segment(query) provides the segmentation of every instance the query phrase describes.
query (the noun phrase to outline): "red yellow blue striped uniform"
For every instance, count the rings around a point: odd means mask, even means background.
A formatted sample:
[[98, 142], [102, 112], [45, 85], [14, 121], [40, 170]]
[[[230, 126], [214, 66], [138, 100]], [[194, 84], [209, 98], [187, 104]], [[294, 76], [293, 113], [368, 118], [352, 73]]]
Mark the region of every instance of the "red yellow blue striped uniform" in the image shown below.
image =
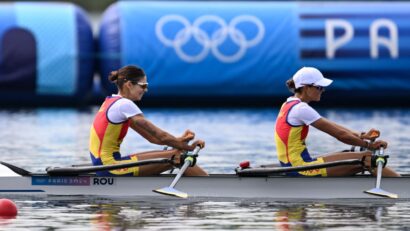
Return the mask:
[[[120, 150], [120, 146], [128, 130], [130, 123], [129, 119], [121, 123], [114, 123], [110, 121], [107, 115], [109, 108], [118, 100], [122, 98], [119, 96], [113, 96], [111, 97], [107, 97], [97, 113], [90, 131], [90, 135], [89, 150], [93, 165], [104, 165], [122, 163], [137, 161], [137, 156], [133, 155], [122, 157], [119, 151]], [[103, 176], [118, 175], [137, 176], [139, 171], [139, 167], [134, 167], [130, 168], [127, 168], [116, 170], [97, 172], [97, 175]]]
[[[303, 125], [297, 126], [291, 125], [288, 121], [288, 116], [293, 107], [297, 105], [301, 101], [297, 100], [290, 100], [292, 101], [285, 102], [282, 106], [276, 121], [275, 132], [275, 139], [277, 151], [278, 158], [280, 162], [281, 166], [285, 167], [298, 166], [302, 166], [311, 164], [315, 164], [324, 163], [323, 158], [311, 158], [311, 157], [306, 147], [305, 140], [308, 134], [309, 130], [309, 125]], [[316, 170], [312, 170], [289, 173], [289, 175], [320, 176], [327, 176], [326, 169], [318, 169]]]

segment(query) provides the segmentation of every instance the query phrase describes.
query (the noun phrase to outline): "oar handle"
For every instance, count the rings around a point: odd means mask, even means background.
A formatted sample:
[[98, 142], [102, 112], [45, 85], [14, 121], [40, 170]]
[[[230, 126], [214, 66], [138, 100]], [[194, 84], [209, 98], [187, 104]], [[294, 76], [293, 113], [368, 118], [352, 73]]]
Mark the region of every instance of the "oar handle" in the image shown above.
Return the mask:
[[198, 145], [199, 146], [196, 146], [192, 153], [192, 155], [198, 155], [198, 154], [201, 149], [202, 148]]
[[181, 163], [179, 164], [184, 164], [189, 163], [189, 167], [191, 167], [195, 166], [197, 157], [198, 157], [198, 154], [201, 149], [200, 145], [196, 146], [192, 152], [192, 153], [187, 152], [182, 155], [181, 156]]
[[384, 156], [384, 147], [381, 146], [379, 150], [379, 154], [380, 156]]

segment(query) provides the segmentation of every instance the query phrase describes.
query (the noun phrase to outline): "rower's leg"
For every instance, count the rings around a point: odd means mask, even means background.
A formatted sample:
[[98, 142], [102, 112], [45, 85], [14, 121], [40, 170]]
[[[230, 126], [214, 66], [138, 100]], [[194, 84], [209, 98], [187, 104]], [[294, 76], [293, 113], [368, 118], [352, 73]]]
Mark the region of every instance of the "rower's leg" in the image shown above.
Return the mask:
[[[361, 160], [364, 156], [368, 156], [370, 157], [365, 159], [370, 159], [371, 157], [371, 152], [337, 152], [339, 153], [334, 153], [323, 156], [322, 157], [325, 163], [326, 162], [331, 162], [350, 159], [357, 159]], [[362, 171], [363, 171], [363, 167], [360, 165], [353, 165], [349, 166], [340, 166], [329, 168], [327, 168], [327, 175], [330, 176], [349, 176], [354, 175]]]
[[[368, 151], [363, 152], [341, 152], [329, 154], [322, 157], [325, 162], [331, 162], [335, 161], [353, 159], [357, 159], [362, 160], [365, 156], [365, 166], [370, 170], [372, 152]], [[359, 165], [352, 166], [342, 166], [327, 168], [327, 176], [347, 176], [354, 175], [358, 173], [363, 171], [363, 167]], [[386, 167], [383, 170], [382, 175], [389, 177], [398, 177], [401, 175], [396, 172], [390, 168]], [[374, 175], [376, 175], [375, 171], [370, 172]]]
[[[392, 169], [388, 167], [384, 167], [382, 171], [382, 176], [385, 177], [401, 177], [401, 175]], [[372, 175], [377, 176], [377, 168], [373, 168], [375, 169], [372, 169], [372, 171], [370, 171]]]
[[195, 167], [191, 167], [186, 170], [184, 174], [186, 176], [208, 176], [208, 173], [199, 166], [197, 165], [193, 166]]
[[[373, 168], [373, 169], [369, 166], [371, 166], [371, 156], [372, 156], [370, 151], [365, 151], [367, 152], [359, 152], [361, 153], [365, 153], [366, 158], [365, 159], [365, 165], [367, 169], [372, 169], [369, 171], [373, 176], [377, 176], [377, 168]], [[391, 168], [386, 166], [386, 167], [383, 168], [382, 172], [382, 176], [385, 177], [400, 177], [402, 176]]]
[[[173, 167], [171, 164], [165, 163], [163, 164], [153, 164], [141, 166], [139, 167], [139, 171], [138, 175], [140, 176], [144, 176], [157, 175], [163, 172], [172, 168]], [[169, 159], [173, 156], [175, 156], [177, 151], [179, 150], [174, 150], [157, 151], [153, 151], [135, 154], [133, 154], [137, 156], [138, 160], [145, 160], [157, 158], [165, 158]]]
[[[179, 161], [182, 151], [175, 149], [170, 149], [172, 150], [158, 151], [153, 151], [135, 154], [137, 156], [138, 160], [144, 160], [158, 158], [165, 158], [169, 159], [173, 157], [174, 155], [175, 161]], [[142, 176], [157, 175], [174, 167], [170, 164], [153, 164], [151, 165], [146, 165], [139, 167], [139, 176]], [[207, 176], [208, 174], [201, 168], [197, 165], [193, 166], [195, 167], [191, 167], [186, 170], [184, 175], [189, 176]]]

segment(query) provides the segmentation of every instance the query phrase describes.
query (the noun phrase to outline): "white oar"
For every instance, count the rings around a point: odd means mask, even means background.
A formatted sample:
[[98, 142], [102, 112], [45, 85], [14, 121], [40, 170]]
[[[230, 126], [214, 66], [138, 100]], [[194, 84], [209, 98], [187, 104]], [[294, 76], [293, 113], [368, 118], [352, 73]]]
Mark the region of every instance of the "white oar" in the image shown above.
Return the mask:
[[191, 165], [194, 160], [192, 156], [196, 156], [201, 148], [199, 146], [194, 149], [193, 153], [186, 158], [185, 159], [184, 163], [177, 175], [170, 185], [170, 186], [159, 189], [153, 190], [153, 192], [155, 192], [166, 195], [173, 196], [181, 198], [188, 198], [188, 194], [184, 192], [178, 190], [174, 188], [177, 183], [187, 168]]
[[384, 149], [381, 147], [379, 151], [379, 154], [376, 160], [377, 168], [377, 172], [376, 187], [372, 189], [365, 191], [367, 193], [379, 196], [387, 197], [392, 198], [398, 198], [398, 196], [397, 194], [388, 192], [380, 188], [381, 184], [382, 172], [383, 166], [385, 162], [384, 153]]

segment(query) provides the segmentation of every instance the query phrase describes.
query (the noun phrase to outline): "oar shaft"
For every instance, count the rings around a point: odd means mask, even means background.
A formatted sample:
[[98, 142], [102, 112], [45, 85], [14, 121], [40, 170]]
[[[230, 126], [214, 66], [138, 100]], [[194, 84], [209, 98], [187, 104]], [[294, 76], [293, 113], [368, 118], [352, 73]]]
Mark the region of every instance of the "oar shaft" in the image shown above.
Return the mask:
[[382, 171], [384, 163], [384, 159], [382, 159], [382, 156], [384, 156], [384, 147], [380, 147], [379, 152], [380, 157], [376, 159], [377, 165], [377, 173], [376, 184], [376, 188], [380, 188], [382, 175]]
[[381, 184], [381, 183], [383, 164], [382, 162], [378, 162], [377, 171], [376, 187], [376, 188], [380, 188]]
[[177, 175], [174, 179], [169, 187], [165, 187], [160, 189], [153, 190], [154, 192], [170, 196], [175, 196], [181, 198], [187, 198], [188, 194], [175, 189], [175, 186], [186, 170], [192, 163], [192, 162], [197, 155], [201, 148], [199, 146], [194, 149], [193, 154], [187, 156], [189, 157], [185, 158], [184, 163]]
[[[186, 158], [184, 163], [174, 180], [172, 182], [170, 186], [168, 187], [173, 188], [177, 183], [186, 170], [192, 163], [190, 159]], [[201, 148], [198, 145], [193, 151], [193, 155], [197, 155]]]
[[191, 165], [191, 161], [189, 160], [187, 160], [181, 168], [174, 180], [172, 182], [170, 186], [172, 188], [174, 188], [177, 183], [187, 168]]
[[381, 187], [381, 183], [383, 166], [385, 163], [384, 154], [384, 150], [382, 146], [379, 151], [379, 155], [377, 155], [375, 156], [379, 158], [376, 159], [377, 166], [377, 170], [376, 187], [372, 189], [365, 191], [367, 193], [374, 195], [392, 198], [398, 198], [398, 196], [397, 194], [386, 191], [380, 188]]

